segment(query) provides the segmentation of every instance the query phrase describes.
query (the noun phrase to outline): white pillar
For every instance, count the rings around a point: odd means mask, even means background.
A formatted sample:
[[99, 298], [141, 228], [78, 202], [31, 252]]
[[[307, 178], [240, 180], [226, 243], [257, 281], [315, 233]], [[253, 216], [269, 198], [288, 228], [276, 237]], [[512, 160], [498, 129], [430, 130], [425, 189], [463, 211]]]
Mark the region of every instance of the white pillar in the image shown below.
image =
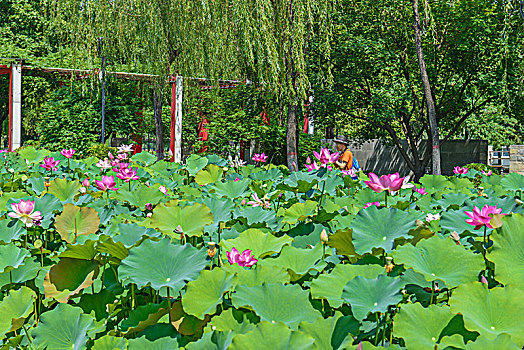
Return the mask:
[[22, 126], [21, 121], [21, 113], [22, 91], [22, 67], [20, 63], [13, 63], [11, 67], [12, 67], [12, 121], [11, 138], [12, 142], [11, 149], [13, 151], [20, 147], [22, 142], [21, 135]]
[[182, 121], [183, 113], [182, 109], [183, 91], [183, 76], [176, 76], [176, 99], [175, 122], [175, 142], [174, 161], [178, 163], [182, 162]]

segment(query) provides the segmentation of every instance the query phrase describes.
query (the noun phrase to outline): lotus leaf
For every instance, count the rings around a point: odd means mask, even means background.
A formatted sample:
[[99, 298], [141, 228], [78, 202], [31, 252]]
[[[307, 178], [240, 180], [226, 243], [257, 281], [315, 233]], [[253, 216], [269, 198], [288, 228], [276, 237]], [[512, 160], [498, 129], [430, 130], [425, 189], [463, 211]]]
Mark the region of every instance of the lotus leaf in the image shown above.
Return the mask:
[[291, 277], [291, 281], [295, 281], [307, 274], [310, 270], [314, 269], [318, 271], [322, 270], [325, 264], [318, 264], [318, 262], [322, 260], [323, 249], [321, 245], [317, 245], [314, 249], [302, 249], [289, 246], [285, 246], [283, 247], [279, 257], [274, 259], [266, 259], [267, 262], [281, 267], [287, 270]]
[[201, 157], [195, 154], [191, 154], [187, 159], [187, 161], [186, 168], [187, 170], [191, 176], [195, 176], [200, 171], [208, 164], [208, 159], [204, 157]]
[[62, 303], [67, 303], [69, 297], [76, 294], [83, 289], [91, 286], [98, 270], [98, 262], [93, 260], [85, 260], [69, 258], [62, 258], [57, 264], [53, 265], [45, 277], [44, 284], [46, 298], [54, 298]]
[[462, 284], [478, 280], [478, 275], [484, 268], [484, 262], [482, 256], [467, 250], [462, 246], [458, 245], [449, 238], [439, 238], [437, 235], [418, 243], [416, 247], [408, 244], [400, 247], [393, 253], [396, 264], [403, 264], [407, 268], [411, 268], [415, 271], [424, 275], [427, 281], [441, 280], [450, 288], [454, 288]]
[[39, 262], [36, 262], [30, 258], [24, 260], [23, 264], [12, 270], [0, 273], [0, 288], [11, 283], [22, 283], [35, 278], [40, 270], [41, 266]]
[[63, 202], [72, 202], [75, 196], [80, 193], [79, 191], [82, 186], [80, 182], [77, 180], [70, 181], [70, 180], [63, 178], [57, 178], [51, 181], [47, 192], [53, 195]]
[[428, 193], [432, 194], [436, 192], [442, 191], [446, 189], [454, 187], [452, 183], [444, 177], [433, 175], [424, 175], [420, 180], [421, 186], [425, 188]]
[[214, 184], [213, 188], [218, 196], [227, 198], [232, 199], [241, 197], [245, 195], [247, 191], [248, 186], [250, 182], [247, 178], [244, 180], [240, 180], [235, 182], [230, 181], [224, 182], [218, 182]]
[[155, 156], [153, 154], [146, 152], [141, 152], [136, 154], [131, 157], [131, 160], [135, 162], [139, 162], [149, 165], [153, 164], [157, 160]]
[[259, 260], [255, 269], [244, 269], [237, 264], [229, 265], [225, 265], [222, 269], [226, 271], [230, 275], [235, 275], [234, 285], [246, 285], [250, 287], [270, 283], [290, 283], [290, 276], [284, 267], [274, 265], [267, 262], [267, 260]]
[[195, 182], [199, 184], [200, 185], [205, 185], [214, 183], [218, 181], [219, 181], [222, 176], [223, 172], [222, 168], [214, 164], [208, 164], [206, 167], [198, 172], [195, 177]]
[[295, 203], [289, 208], [283, 211], [283, 217], [282, 222], [287, 224], [293, 225], [300, 221], [303, 221], [310, 217], [314, 215], [317, 207], [319, 203], [309, 200], [305, 201], [307, 202], [301, 203]]
[[505, 175], [500, 182], [504, 189], [508, 191], [518, 191], [523, 189], [524, 187], [524, 176], [521, 175], [517, 173], [511, 173], [506, 175]]
[[32, 332], [34, 344], [39, 348], [56, 349], [65, 349], [80, 350], [87, 349], [86, 343], [90, 336], [94, 336], [98, 329], [92, 317], [82, 313], [82, 309], [66, 304], [59, 304], [53, 310], [42, 313], [39, 324]]
[[339, 264], [328, 274], [322, 274], [316, 279], [312, 281], [311, 288], [311, 294], [313, 298], [325, 298], [333, 308], [339, 308], [343, 303], [342, 293], [347, 283], [357, 276], [361, 276], [367, 278], [375, 278], [385, 271], [384, 267], [379, 265], [343, 265]]
[[270, 233], [265, 233], [258, 229], [248, 229], [240, 234], [238, 238], [227, 240], [221, 240], [220, 245], [226, 250], [230, 252], [232, 248], [236, 248], [240, 253], [247, 249], [251, 249], [255, 258], [260, 258], [280, 252], [283, 246], [291, 244], [292, 238], [285, 236], [281, 237], [277, 237]]
[[176, 294], [187, 282], [196, 279], [200, 272], [206, 265], [206, 254], [187, 244], [183, 246], [171, 244], [168, 238], [166, 238], [160, 241], [155, 242], [148, 240], [144, 241], [140, 246], [132, 249], [128, 257], [123, 260], [119, 268], [119, 277], [124, 280], [128, 279], [132, 283], [136, 283], [140, 288], [149, 284], [155, 289], [158, 290], [163, 287], [170, 287]]
[[201, 319], [207, 314], [212, 314], [216, 312], [216, 307], [222, 300], [223, 294], [232, 288], [233, 283], [232, 282], [234, 276], [227, 274], [224, 270], [216, 268], [210, 271], [204, 270], [196, 280], [188, 283], [186, 292], [182, 298], [182, 304], [186, 313], [187, 313]]
[[169, 308], [168, 301], [166, 300], [160, 304], [155, 304], [149, 303], [145, 305], [140, 306], [135, 309], [131, 310], [128, 318], [121, 323], [122, 330], [128, 334], [134, 333], [142, 331], [148, 327], [148, 326], [156, 324], [163, 316], [169, 314]]
[[4, 298], [0, 304], [0, 328], [0, 340], [7, 333], [21, 328], [24, 323], [26, 318], [33, 312], [34, 306], [33, 302], [36, 298], [34, 291], [27, 287], [23, 286], [18, 290], [11, 290], [8, 296]]
[[380, 312], [382, 313], [387, 311], [388, 306], [396, 304], [402, 300], [402, 296], [400, 290], [404, 286], [401, 279], [389, 277], [385, 275], [380, 275], [376, 278], [370, 279], [358, 276], [349, 281], [344, 288], [342, 293], [342, 297], [346, 302], [350, 304], [354, 317], [360, 321], [364, 320], [369, 313]]
[[506, 350], [520, 350], [521, 348], [511, 340], [511, 337], [507, 334], [503, 333], [498, 335], [495, 339], [491, 339], [482, 336], [478, 338], [475, 342], [471, 342], [466, 345], [466, 350], [499, 350], [503, 349]]
[[19, 248], [14, 245], [0, 245], [0, 272], [7, 272], [15, 269], [22, 265], [27, 257], [31, 255], [29, 251], [23, 248]]
[[[213, 326], [213, 330], [224, 332], [232, 331], [236, 334], [243, 334], [255, 329], [255, 325], [250, 322], [245, 318], [245, 314], [241, 313], [241, 312], [231, 308], [224, 311], [219, 315], [213, 317], [210, 322]], [[240, 322], [234, 314], [235, 310], [240, 316]]]
[[128, 340], [125, 338], [106, 335], [96, 340], [95, 341], [92, 350], [127, 350], [128, 346]]
[[273, 323], [264, 321], [257, 325], [257, 328], [245, 334], [238, 335], [234, 338], [230, 349], [234, 350], [279, 349], [283, 350], [286, 349], [314, 349], [314, 338], [300, 331], [292, 330], [284, 324], [280, 322]]
[[353, 242], [356, 252], [361, 255], [368, 252], [371, 252], [373, 248], [382, 248], [388, 253], [393, 250], [394, 240], [401, 237], [407, 237], [409, 231], [415, 227], [415, 219], [412, 214], [395, 209], [379, 209], [375, 206], [372, 206], [359, 212], [351, 224], [351, 228], [353, 228]]
[[20, 220], [9, 220], [5, 219], [0, 221], [0, 241], [6, 243], [10, 243], [11, 241], [19, 239], [20, 236], [26, 232], [25, 227]]
[[328, 246], [336, 249], [337, 254], [343, 255], [351, 257], [356, 255], [355, 248], [353, 244], [353, 229], [338, 229], [333, 235], [329, 235]]
[[488, 256], [488, 259], [495, 263], [496, 275], [496, 279], [505, 285], [512, 286], [517, 288], [524, 289], [524, 216], [514, 213], [512, 217], [506, 217], [501, 228], [497, 229], [491, 237], [494, 243], [493, 249]]
[[520, 347], [524, 346], [524, 329], [521, 324], [524, 324], [524, 307], [522, 301], [524, 297], [524, 291], [510, 287], [488, 289], [487, 285], [479, 282], [474, 282], [466, 284], [460, 285], [453, 293], [450, 300], [451, 311], [463, 314], [465, 326], [469, 330], [479, 332], [481, 337], [485, 337], [492, 340], [501, 334], [506, 333], [510, 335], [513, 341]]
[[97, 253], [95, 246], [96, 242], [92, 240], [88, 240], [82, 244], [76, 243], [78, 244], [67, 244], [66, 250], [62, 252], [59, 256], [61, 258], [72, 258], [79, 259], [90, 260], [94, 259]]
[[445, 349], [447, 345], [439, 344], [441, 339], [441, 332], [454, 316], [449, 307], [445, 306], [430, 305], [426, 309], [419, 303], [402, 306], [399, 313], [395, 316], [393, 332], [395, 336], [403, 338], [407, 348], [420, 349]]
[[260, 286], [249, 287], [244, 285], [238, 286], [232, 297], [232, 302], [234, 306], [238, 308], [248, 306], [252, 308], [262, 319], [271, 322], [282, 322], [292, 328], [296, 328], [301, 321], [313, 322], [321, 316], [319, 312], [313, 308], [308, 299], [308, 292], [304, 291], [297, 285], [267, 284]]
[[210, 210], [207, 206], [200, 204], [194, 204], [190, 206], [180, 207], [182, 206], [169, 206], [169, 201], [168, 203], [159, 205], [154, 209], [153, 214], [150, 220], [150, 226], [159, 230], [164, 234], [171, 237], [174, 237], [174, 230], [180, 225], [185, 235], [190, 236], [201, 236], [204, 231], [204, 227], [213, 223], [213, 216]]
[[115, 199], [127, 202], [139, 208], [144, 208], [146, 204], [150, 203], [154, 205], [160, 202], [165, 196], [161, 191], [155, 188], [151, 187], [143, 186], [137, 187], [139, 188], [134, 188], [130, 191], [124, 187], [119, 189], [115, 194]]
[[298, 329], [308, 335], [312, 336], [315, 340], [315, 348], [320, 349], [346, 349], [346, 347], [352, 344], [354, 335], [358, 334], [359, 324], [352, 316], [343, 316], [341, 312], [336, 311], [334, 316], [326, 319], [322, 318], [317, 319], [314, 323], [301, 322]]
[[78, 207], [72, 204], [65, 204], [63, 211], [55, 220], [55, 227], [57, 231], [65, 241], [69, 243], [75, 242], [78, 235], [87, 235], [98, 231], [100, 224], [100, 217], [95, 209], [86, 207]]
[[130, 224], [118, 224], [118, 230], [119, 234], [113, 237], [113, 242], [121, 242], [127, 249], [133, 246], [145, 236], [154, 237], [160, 236], [160, 233], [150, 228], [146, 228], [142, 227], [135, 223]]
[[231, 220], [231, 214], [235, 207], [234, 202], [229, 199], [204, 198], [201, 202], [205, 205], [210, 209], [213, 216], [214, 223], [225, 222]]
[[199, 332], [206, 324], [209, 320], [209, 315], [203, 320], [197, 318], [191, 315], [189, 315], [184, 311], [180, 300], [173, 303], [170, 314], [171, 314], [171, 323], [180, 334], [185, 335], [193, 335]]

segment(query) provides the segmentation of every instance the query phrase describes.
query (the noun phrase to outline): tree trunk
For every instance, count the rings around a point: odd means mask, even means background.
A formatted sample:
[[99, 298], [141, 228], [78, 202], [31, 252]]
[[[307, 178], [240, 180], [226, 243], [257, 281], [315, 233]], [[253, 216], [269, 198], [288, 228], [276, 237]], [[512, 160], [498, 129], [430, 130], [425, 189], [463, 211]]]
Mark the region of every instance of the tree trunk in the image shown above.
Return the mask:
[[298, 155], [297, 140], [298, 142], [297, 133], [297, 114], [298, 106], [292, 103], [288, 104], [287, 127], [286, 141], [287, 145], [287, 162], [288, 168], [292, 171], [298, 171]]
[[157, 160], [160, 160], [164, 158], [163, 130], [162, 115], [162, 94], [161, 89], [162, 88], [158, 87], [153, 90], [154, 117], [156, 134], [156, 152]]
[[418, 60], [420, 68], [421, 78], [423, 85], [424, 94], [427, 106], [430, 129], [431, 136], [430, 134], [432, 149], [432, 171], [434, 175], [441, 175], [441, 166], [440, 145], [438, 125], [436, 120], [435, 105], [433, 100], [431, 88], [424, 58], [422, 46], [422, 34], [418, 6], [418, 0], [413, 0], [414, 23], [415, 37], [415, 43]]

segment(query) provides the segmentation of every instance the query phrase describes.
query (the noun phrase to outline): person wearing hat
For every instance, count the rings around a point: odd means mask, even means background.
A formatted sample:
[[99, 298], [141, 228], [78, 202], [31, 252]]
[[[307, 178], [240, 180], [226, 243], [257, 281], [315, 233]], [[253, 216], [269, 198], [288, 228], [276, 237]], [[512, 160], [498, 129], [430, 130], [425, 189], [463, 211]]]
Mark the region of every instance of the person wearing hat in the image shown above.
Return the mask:
[[353, 160], [354, 156], [348, 147], [348, 142], [346, 137], [342, 135], [337, 135], [334, 140], [337, 149], [341, 155], [335, 164], [340, 170], [350, 170], [353, 166]]

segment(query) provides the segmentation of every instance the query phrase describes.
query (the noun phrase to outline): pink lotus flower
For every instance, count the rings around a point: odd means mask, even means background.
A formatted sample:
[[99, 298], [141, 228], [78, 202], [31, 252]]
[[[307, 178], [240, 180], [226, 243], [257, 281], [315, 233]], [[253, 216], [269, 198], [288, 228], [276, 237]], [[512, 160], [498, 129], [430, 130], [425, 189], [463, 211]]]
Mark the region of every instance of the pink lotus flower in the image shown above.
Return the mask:
[[86, 187], [86, 188], [90, 186], [90, 182], [88, 178], [85, 178], [82, 182], [82, 186]]
[[316, 158], [320, 161], [320, 163], [325, 165], [329, 163], [333, 163], [338, 160], [339, 156], [340, 156], [338, 152], [330, 153], [329, 149], [325, 148], [321, 148], [320, 153], [318, 153], [314, 151], [313, 153]]
[[34, 211], [35, 207], [35, 201], [27, 200], [22, 200], [18, 203], [12, 203], [11, 206], [13, 212], [9, 212], [7, 215], [12, 218], [20, 219], [27, 227], [32, 227], [34, 224], [39, 225], [43, 217], [42, 216], [40, 211]]
[[418, 187], [413, 187], [413, 191], [418, 193], [422, 195], [426, 195], [428, 193], [425, 191], [425, 187], [417, 188]]
[[116, 176], [118, 178], [124, 180], [124, 182], [128, 183], [129, 182], [132, 180], [138, 180], [139, 178], [139, 176], [137, 176], [137, 171], [131, 168], [122, 168], [124, 169], [120, 169]]
[[56, 160], [52, 157], [48, 157], [46, 156], [42, 164], [40, 164], [40, 167], [44, 168], [47, 170], [49, 170], [56, 171], [58, 166], [60, 162], [60, 160]]
[[245, 198], [241, 201], [241, 205], [245, 205], [246, 203], [246, 199]]
[[500, 214], [503, 210], [501, 208], [497, 208], [497, 205], [493, 206], [486, 205], [481, 209], [475, 206], [474, 207], [472, 212], [464, 212], [471, 219], [464, 220], [469, 224], [476, 227], [473, 229], [477, 230], [486, 225], [489, 229], [494, 228], [490, 224], [492, 218], [490, 215], [496, 214]]
[[160, 192], [161, 192], [165, 195], [167, 194], [167, 190], [166, 186], [162, 185], [159, 187]]
[[387, 190], [391, 192], [395, 192], [399, 190], [403, 185], [404, 177], [400, 177], [399, 173], [384, 175], [379, 178], [376, 174], [370, 173], [369, 175], [370, 181], [365, 181], [365, 185], [366, 184], [374, 191], [378, 193], [382, 192]]
[[151, 211], [153, 208], [152, 204], [150, 203], [146, 203], [145, 205], [145, 209]]
[[240, 181], [240, 178], [238, 177], [237, 176], [234, 180], [234, 182], [236, 182]]
[[126, 153], [118, 153], [117, 156], [117, 160], [121, 161], [124, 160], [128, 159], [128, 154]]
[[256, 192], [252, 194], [253, 201], [250, 201], [246, 203], [254, 207], [259, 207], [259, 206], [263, 207], [267, 209], [270, 208], [270, 204], [269, 202], [259, 198]]
[[461, 167], [458, 166], [454, 167], [454, 168], [453, 172], [458, 175], [463, 175], [467, 174], [469, 170], [465, 167]]
[[368, 208], [372, 206], [376, 206], [379, 207], [380, 205], [380, 203], [378, 202], [369, 202], [362, 208], [364, 209]]
[[116, 185], [114, 177], [112, 175], [110, 176], [102, 176], [102, 177], [101, 181], [97, 180], [95, 180], [95, 185], [98, 189], [102, 191], [111, 190], [115, 191], [119, 189], [115, 187]]
[[114, 160], [114, 157], [112, 153], [110, 152], [108, 152], [108, 156], [110, 160]]
[[132, 152], [133, 150], [133, 145], [131, 144], [129, 145], [122, 145], [118, 147], [118, 153], [123, 153]]
[[65, 149], [60, 152], [62, 156], [66, 157], [67, 159], [71, 159], [75, 153], [76, 152], [73, 148], [69, 149], [70, 150]]
[[113, 169], [111, 169], [115, 172], [118, 172], [129, 167], [129, 163], [126, 163], [112, 162], [113, 166]]
[[492, 176], [492, 172], [490, 169], [488, 172], [482, 171], [482, 174], [485, 176]]
[[261, 154], [255, 154], [252, 159], [253, 160], [256, 162], [261, 162], [265, 163], [267, 160], [268, 156], [267, 156], [263, 153]]
[[432, 221], [439, 220], [440, 218], [440, 214], [437, 213], [437, 214], [428, 213], [426, 217], [426, 220], [428, 223]]
[[316, 161], [311, 164], [305, 164], [306, 169], [307, 167], [308, 172], [309, 172], [320, 169], [320, 168], [317, 163]]
[[343, 175], [343, 177], [344, 177], [348, 175], [352, 178], [355, 178], [356, 177], [356, 173], [354, 169], [352, 168], [348, 170], [341, 170], [341, 171]]
[[101, 168], [101, 170], [109, 169], [112, 166], [108, 159], [107, 158], [103, 160], [99, 160], [98, 164], [97, 162], [96, 165], [97, 167]]
[[226, 252], [227, 257], [230, 264], [235, 264], [236, 262], [239, 266], [244, 267], [250, 267], [257, 263], [258, 260], [251, 256], [252, 251], [248, 249], [243, 251], [240, 255], [239, 251], [235, 248], [232, 248], [231, 252]]

